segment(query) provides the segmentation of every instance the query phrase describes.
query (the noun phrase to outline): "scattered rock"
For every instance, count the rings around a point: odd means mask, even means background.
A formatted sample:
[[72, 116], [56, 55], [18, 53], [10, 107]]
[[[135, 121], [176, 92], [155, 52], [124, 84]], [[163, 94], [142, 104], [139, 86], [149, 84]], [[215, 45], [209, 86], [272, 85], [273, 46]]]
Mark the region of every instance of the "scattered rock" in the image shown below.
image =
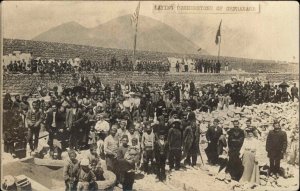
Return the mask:
[[267, 185], [267, 181], [263, 180], [260, 180], [260, 185], [265, 186]]

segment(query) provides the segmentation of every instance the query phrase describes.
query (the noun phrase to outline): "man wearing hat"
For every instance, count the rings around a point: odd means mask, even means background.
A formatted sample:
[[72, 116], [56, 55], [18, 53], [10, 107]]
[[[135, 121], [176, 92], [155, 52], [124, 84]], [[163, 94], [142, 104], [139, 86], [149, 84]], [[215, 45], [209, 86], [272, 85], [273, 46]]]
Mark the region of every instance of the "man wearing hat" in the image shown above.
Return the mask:
[[270, 175], [274, 174], [277, 176], [279, 175], [280, 171], [280, 160], [283, 159], [285, 152], [286, 154], [287, 144], [287, 135], [285, 131], [281, 130], [280, 124], [278, 120], [274, 120], [273, 126], [275, 130], [271, 130], [268, 134], [266, 144], [266, 150], [268, 153], [268, 157], [270, 160]]
[[223, 133], [222, 128], [218, 126], [219, 122], [219, 119], [214, 119], [213, 124], [213, 125], [209, 127], [206, 133], [206, 138], [208, 142], [208, 145], [206, 149], [205, 150], [208, 160], [209, 163], [215, 165], [218, 163], [218, 142], [220, 137]]
[[230, 174], [233, 180], [239, 181], [240, 177], [241, 178], [243, 171], [243, 167], [241, 159], [239, 158], [240, 156], [240, 151], [244, 141], [245, 136], [245, 132], [239, 127], [239, 123], [238, 119], [234, 119], [232, 122], [234, 127], [227, 132], [228, 136], [228, 145], [229, 151], [228, 149], [229, 160], [225, 172]]
[[175, 165], [175, 170], [179, 170], [180, 168], [180, 164], [182, 152], [182, 140], [181, 121], [178, 119], [173, 119], [170, 124], [171, 128], [169, 130], [167, 139], [169, 144], [169, 164], [170, 170], [173, 170], [174, 168], [174, 163]]

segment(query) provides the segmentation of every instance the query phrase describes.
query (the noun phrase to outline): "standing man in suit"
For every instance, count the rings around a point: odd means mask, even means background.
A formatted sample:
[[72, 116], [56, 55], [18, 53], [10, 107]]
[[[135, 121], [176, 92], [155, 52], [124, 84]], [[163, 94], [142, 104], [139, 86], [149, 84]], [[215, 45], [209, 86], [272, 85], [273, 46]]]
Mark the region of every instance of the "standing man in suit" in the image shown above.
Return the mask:
[[175, 170], [179, 170], [180, 168], [180, 163], [182, 155], [182, 137], [181, 120], [177, 119], [173, 119], [175, 120], [172, 120], [170, 125], [171, 127], [169, 130], [168, 135], [168, 139], [167, 137], [169, 148], [168, 147], [169, 153], [169, 167], [171, 171], [174, 169], [174, 165], [175, 166]]
[[176, 72], [179, 72], [180, 65], [178, 61], [177, 60], [176, 64], [175, 68], [176, 66]]
[[[31, 151], [33, 151], [37, 149], [38, 145], [40, 128], [41, 128], [41, 124], [43, 120], [43, 116], [41, 112], [40, 110], [39, 112], [39, 107], [36, 101], [35, 100], [32, 104], [32, 109], [29, 110], [26, 116], [27, 123], [28, 127], [28, 140]], [[33, 141], [33, 137], [34, 135], [34, 139]]]
[[66, 116], [66, 127], [67, 129], [70, 133], [70, 140], [69, 138], [70, 149], [74, 149], [80, 153], [79, 146], [79, 140], [83, 140], [81, 138], [82, 135], [83, 137], [83, 123], [85, 119], [85, 115], [84, 117], [82, 110], [78, 107], [78, 104], [76, 100], [73, 100], [71, 104], [71, 108], [67, 111]]
[[291, 95], [293, 103], [294, 101], [295, 96], [299, 101], [298, 93], [298, 89], [296, 85], [296, 83], [294, 83], [294, 85], [291, 89]]
[[287, 147], [287, 135], [285, 131], [282, 131], [278, 120], [274, 120], [273, 126], [274, 128], [275, 129], [270, 131], [267, 137], [266, 146], [266, 150], [268, 153], [268, 157], [270, 160], [270, 175], [274, 174], [277, 176], [279, 175], [280, 169], [280, 160], [284, 158], [283, 157], [286, 151]]
[[59, 138], [63, 138], [59, 135], [63, 135], [61, 134], [64, 133], [65, 129], [64, 128], [64, 124], [65, 120], [63, 115], [59, 110], [58, 112], [57, 106], [58, 105], [54, 104], [52, 105], [52, 109], [48, 114], [46, 118], [46, 122], [45, 125], [46, 129], [49, 133], [48, 145], [50, 146], [50, 150], [54, 149], [53, 148], [53, 139], [55, 139], [62, 140]]
[[206, 138], [208, 142], [208, 146], [205, 150], [208, 160], [209, 163], [215, 165], [218, 163], [218, 142], [220, 137], [223, 133], [222, 128], [218, 126], [219, 122], [219, 119], [214, 119], [213, 124], [213, 125], [209, 127], [206, 133]]
[[240, 151], [243, 144], [244, 143], [245, 133], [240, 127], [238, 119], [234, 119], [232, 122], [234, 127], [232, 128], [227, 132], [228, 136], [228, 154], [229, 158], [227, 166], [225, 172], [230, 174], [231, 178], [234, 180], [239, 181], [243, 173], [243, 166], [242, 162], [240, 158]]

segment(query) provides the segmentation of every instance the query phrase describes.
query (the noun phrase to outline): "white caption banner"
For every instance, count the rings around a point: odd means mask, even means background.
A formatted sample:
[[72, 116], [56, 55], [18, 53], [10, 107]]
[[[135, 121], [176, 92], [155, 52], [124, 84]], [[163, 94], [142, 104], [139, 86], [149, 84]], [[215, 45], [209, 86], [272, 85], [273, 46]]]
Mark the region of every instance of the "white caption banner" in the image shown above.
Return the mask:
[[173, 2], [168, 2], [154, 3], [153, 6], [153, 12], [156, 13], [163, 13], [184, 14], [240, 14], [255, 13], [259, 13], [260, 9], [259, 2], [198, 2], [194, 1], [196, 2], [181, 2], [177, 3]]

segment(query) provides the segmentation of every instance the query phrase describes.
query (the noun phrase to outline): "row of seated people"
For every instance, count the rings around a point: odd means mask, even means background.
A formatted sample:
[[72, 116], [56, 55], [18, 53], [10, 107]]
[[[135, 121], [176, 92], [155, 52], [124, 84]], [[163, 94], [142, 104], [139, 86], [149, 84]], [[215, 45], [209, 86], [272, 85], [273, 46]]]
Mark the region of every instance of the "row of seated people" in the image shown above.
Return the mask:
[[135, 65], [126, 57], [122, 60], [118, 60], [114, 57], [109, 61], [97, 61], [93, 62], [89, 60], [84, 59], [82, 60], [78, 59], [60, 60], [48, 60], [44, 59], [37, 60], [33, 59], [27, 64], [24, 59], [17, 61], [11, 61], [7, 66], [3, 65], [5, 73], [39, 73], [43, 74], [48, 73], [48, 74], [63, 73], [73, 73], [77, 71], [79, 72], [83, 71], [88, 72], [113, 71], [136, 71], [143, 72], [141, 71], [152, 72], [167, 72], [171, 69], [169, 63], [164, 63], [161, 61], [151, 61], [147, 60], [137, 61]]

